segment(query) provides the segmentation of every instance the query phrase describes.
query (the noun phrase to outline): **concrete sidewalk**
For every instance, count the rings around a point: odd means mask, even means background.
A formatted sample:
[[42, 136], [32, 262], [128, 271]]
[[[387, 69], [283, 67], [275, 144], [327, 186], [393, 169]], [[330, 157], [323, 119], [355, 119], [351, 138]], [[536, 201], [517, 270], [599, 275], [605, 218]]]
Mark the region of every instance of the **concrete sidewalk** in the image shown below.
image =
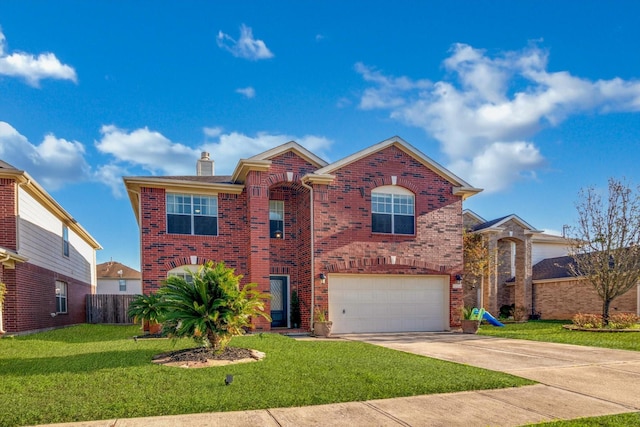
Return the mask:
[[264, 410], [136, 418], [61, 424], [55, 426], [119, 427], [200, 426], [466, 426], [517, 426], [529, 423], [640, 411], [640, 352], [636, 352], [486, 337], [453, 333], [412, 333], [408, 334], [371, 334], [343, 335], [343, 339], [362, 341], [403, 351], [509, 373], [538, 381], [538, 385], [506, 389], [453, 393], [292, 408], [281, 408]]

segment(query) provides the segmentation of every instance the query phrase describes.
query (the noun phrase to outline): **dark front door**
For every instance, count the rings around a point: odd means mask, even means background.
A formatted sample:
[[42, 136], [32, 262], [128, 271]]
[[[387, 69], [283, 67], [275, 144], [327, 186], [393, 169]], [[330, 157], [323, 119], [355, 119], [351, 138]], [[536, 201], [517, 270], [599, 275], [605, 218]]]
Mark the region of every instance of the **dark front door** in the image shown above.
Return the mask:
[[287, 327], [287, 294], [288, 289], [286, 276], [270, 276], [271, 290], [271, 312], [270, 312], [272, 320], [271, 327]]

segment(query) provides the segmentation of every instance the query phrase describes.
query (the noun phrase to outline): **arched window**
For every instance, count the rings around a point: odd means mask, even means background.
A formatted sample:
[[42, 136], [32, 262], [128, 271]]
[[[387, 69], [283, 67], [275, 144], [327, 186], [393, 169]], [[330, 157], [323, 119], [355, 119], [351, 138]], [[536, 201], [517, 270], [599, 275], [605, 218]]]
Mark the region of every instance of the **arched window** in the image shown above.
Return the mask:
[[193, 283], [192, 275], [188, 272], [192, 272], [194, 273], [198, 271], [201, 265], [182, 265], [184, 266], [177, 267], [172, 269], [167, 272], [167, 277], [175, 276], [183, 279], [189, 283]]
[[371, 194], [372, 208], [372, 232], [377, 233], [384, 233], [408, 235], [415, 234], [415, 197], [412, 192], [402, 187], [396, 186], [382, 186], [374, 189]]

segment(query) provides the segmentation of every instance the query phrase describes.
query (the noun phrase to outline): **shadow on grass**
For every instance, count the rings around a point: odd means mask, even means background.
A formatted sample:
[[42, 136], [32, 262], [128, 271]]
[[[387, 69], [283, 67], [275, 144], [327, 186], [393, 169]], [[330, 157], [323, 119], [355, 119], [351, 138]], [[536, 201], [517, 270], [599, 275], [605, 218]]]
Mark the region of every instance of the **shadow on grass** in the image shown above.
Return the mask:
[[152, 356], [160, 352], [156, 349], [143, 350], [138, 349], [127, 351], [109, 351], [52, 357], [10, 358], [0, 359], [0, 376], [18, 376], [47, 375], [57, 373], [88, 373], [103, 369], [124, 368], [144, 366], [149, 366]]
[[72, 344], [77, 343], [103, 342], [120, 340], [134, 337], [143, 333], [139, 325], [109, 325], [81, 324], [35, 334], [2, 338], [5, 339], [12, 339], [20, 341], [47, 341]]

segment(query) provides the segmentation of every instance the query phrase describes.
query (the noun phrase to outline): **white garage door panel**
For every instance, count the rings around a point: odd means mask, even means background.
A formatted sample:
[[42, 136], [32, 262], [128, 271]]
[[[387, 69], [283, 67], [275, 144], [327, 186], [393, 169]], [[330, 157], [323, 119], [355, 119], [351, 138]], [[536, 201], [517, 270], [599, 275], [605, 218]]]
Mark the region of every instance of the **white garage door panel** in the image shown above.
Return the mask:
[[329, 278], [329, 311], [334, 333], [383, 332], [440, 331], [448, 329], [449, 317], [448, 276], [346, 275], [331, 274]]

